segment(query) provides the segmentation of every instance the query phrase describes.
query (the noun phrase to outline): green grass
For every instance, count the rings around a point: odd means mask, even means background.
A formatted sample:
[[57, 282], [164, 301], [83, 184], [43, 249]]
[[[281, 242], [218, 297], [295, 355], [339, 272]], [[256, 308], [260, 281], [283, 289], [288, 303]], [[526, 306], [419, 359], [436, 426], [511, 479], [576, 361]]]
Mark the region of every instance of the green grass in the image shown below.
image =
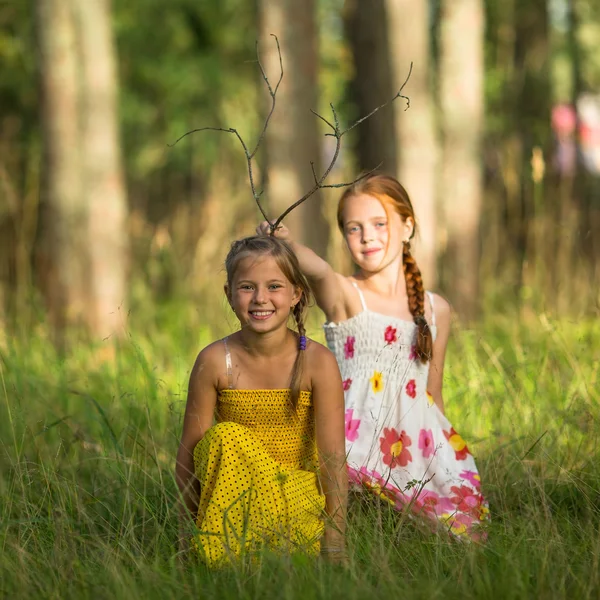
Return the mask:
[[349, 517], [350, 564], [347, 570], [304, 560], [266, 557], [259, 567], [212, 572], [193, 562], [182, 567], [176, 556], [175, 542], [177, 529], [173, 469], [189, 371], [196, 351], [213, 337], [197, 314], [191, 323], [166, 311], [162, 320], [144, 335], [132, 334], [118, 347], [113, 361], [100, 362], [97, 348], [81, 347], [67, 357], [59, 358], [41, 332], [27, 339], [8, 338], [0, 348], [0, 545], [0, 594], [12, 598], [347, 598], [579, 598], [597, 598], [600, 593], [600, 534], [599, 371], [600, 325], [596, 322], [553, 322], [543, 317], [527, 323], [498, 318], [476, 330], [455, 332], [449, 354], [445, 390], [448, 417], [468, 440], [478, 462], [493, 518], [486, 546], [460, 543], [419, 532], [414, 525], [374, 501], [354, 503]]

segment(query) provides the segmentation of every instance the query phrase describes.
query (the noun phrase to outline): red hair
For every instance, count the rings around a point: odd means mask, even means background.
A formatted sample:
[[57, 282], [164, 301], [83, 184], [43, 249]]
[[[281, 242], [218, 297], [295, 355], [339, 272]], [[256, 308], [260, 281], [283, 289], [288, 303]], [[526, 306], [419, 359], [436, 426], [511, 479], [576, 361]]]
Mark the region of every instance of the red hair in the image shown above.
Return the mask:
[[[386, 210], [390, 209], [395, 211], [405, 222], [407, 218], [413, 219], [414, 227], [410, 238], [414, 236], [417, 226], [413, 207], [408, 194], [404, 187], [393, 177], [381, 174], [373, 174], [362, 179], [345, 190], [340, 199], [338, 206], [337, 219], [340, 230], [344, 233], [343, 213], [346, 201], [353, 196], [365, 194], [375, 197], [381, 202]], [[416, 355], [421, 362], [425, 363], [431, 359], [433, 342], [431, 331], [425, 318], [425, 292], [420, 270], [410, 251], [410, 241], [403, 243], [403, 264], [409, 308], [417, 327], [416, 338]]]

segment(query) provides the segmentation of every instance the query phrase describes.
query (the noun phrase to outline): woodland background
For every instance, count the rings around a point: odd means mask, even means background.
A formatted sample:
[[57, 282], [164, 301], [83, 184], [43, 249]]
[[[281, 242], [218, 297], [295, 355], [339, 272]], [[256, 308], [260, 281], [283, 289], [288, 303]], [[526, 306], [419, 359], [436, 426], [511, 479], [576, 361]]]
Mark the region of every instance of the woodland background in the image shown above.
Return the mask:
[[[222, 311], [214, 283], [231, 239], [252, 232], [260, 217], [251, 195], [243, 152], [233, 135], [202, 131], [170, 147], [187, 130], [204, 126], [235, 127], [250, 146], [256, 143], [270, 100], [256, 61], [256, 40], [270, 81], [277, 81], [279, 67], [273, 32], [281, 42], [284, 73], [274, 116], [255, 160], [256, 178], [273, 219], [312, 186], [311, 160], [322, 173], [335, 145], [326, 125], [309, 112], [312, 108], [330, 120], [332, 102], [344, 127], [393, 97], [414, 64], [405, 92], [412, 106], [398, 98], [344, 137], [341, 155], [327, 183], [347, 181], [379, 165], [406, 184], [421, 223], [418, 254], [427, 286], [448, 296], [458, 315], [470, 320], [485, 311], [506, 310], [597, 315], [599, 305], [600, 149], [600, 53], [595, 42], [600, 34], [600, 6], [590, 0], [412, 0], [253, 1], [133, 0], [124, 1], [4, 0], [0, 4], [0, 318], [5, 327], [32, 325], [48, 317], [56, 329], [82, 325], [96, 339], [125, 332], [131, 309], [176, 301], [201, 304], [210, 320]], [[350, 268], [334, 220], [339, 190], [322, 190], [287, 219], [297, 234], [341, 270]], [[596, 103], [590, 122], [581, 110]]]
[[[441, 598], [597, 598], [600, 587], [600, 320], [600, 2], [585, 0], [0, 0], [0, 553], [0, 596], [14, 598], [219, 598], [362, 599], [366, 597]], [[271, 219], [312, 187], [311, 160], [320, 175], [330, 161], [335, 142], [311, 108], [331, 121], [331, 102], [344, 128], [394, 96], [414, 64], [405, 92], [411, 108], [400, 98], [348, 133], [328, 183], [346, 182], [379, 165], [406, 184], [421, 224], [415, 250], [427, 287], [447, 296], [456, 314], [444, 376], [445, 411], [475, 456], [492, 518], [486, 545], [456, 543], [443, 535], [427, 535], [384, 503], [352, 502], [349, 518], [348, 569], [277, 556], [217, 573], [177, 560], [177, 491], [173, 475], [190, 370], [199, 349], [238, 326], [222, 297], [223, 260], [232, 239], [252, 233], [261, 218], [249, 189], [244, 152], [233, 134], [205, 131], [174, 142], [191, 128], [235, 127], [252, 148], [271, 104], [256, 58], [256, 41], [271, 83], [277, 82], [279, 63], [273, 33], [279, 37], [284, 73], [273, 118], [253, 165]], [[326, 189], [311, 197], [285, 223], [344, 273], [352, 269], [334, 218], [340, 190]], [[308, 334], [323, 342], [323, 315], [312, 308]]]

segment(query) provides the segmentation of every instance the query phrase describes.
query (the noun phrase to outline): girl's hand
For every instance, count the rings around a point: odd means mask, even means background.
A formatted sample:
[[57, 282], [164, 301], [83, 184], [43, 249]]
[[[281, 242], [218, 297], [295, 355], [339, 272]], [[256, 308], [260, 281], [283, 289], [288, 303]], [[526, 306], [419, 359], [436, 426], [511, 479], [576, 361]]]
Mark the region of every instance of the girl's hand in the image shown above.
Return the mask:
[[[289, 231], [287, 227], [280, 223], [275, 232], [276, 237], [287, 241], [291, 241], [291, 236]], [[268, 221], [264, 221], [258, 225], [255, 232], [259, 235], [271, 235], [271, 225]]]

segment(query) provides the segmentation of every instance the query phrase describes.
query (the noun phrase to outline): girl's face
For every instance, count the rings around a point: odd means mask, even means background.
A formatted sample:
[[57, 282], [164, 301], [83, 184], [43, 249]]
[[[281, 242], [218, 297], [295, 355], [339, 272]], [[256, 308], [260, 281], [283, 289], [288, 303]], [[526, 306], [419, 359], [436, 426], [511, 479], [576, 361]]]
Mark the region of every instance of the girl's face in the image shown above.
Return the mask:
[[367, 272], [374, 272], [379, 271], [390, 264], [402, 254], [403, 241], [409, 239], [413, 229], [413, 221], [409, 217], [405, 222], [395, 210], [386, 211], [380, 200], [373, 196], [366, 194], [360, 194], [349, 197], [345, 203], [343, 213], [344, 236], [353, 259], [359, 268]]
[[267, 333], [278, 329], [283, 326], [287, 326], [290, 311], [301, 298], [301, 291], [287, 279], [272, 256], [266, 255], [248, 255], [240, 260], [232, 281], [230, 290], [227, 285], [225, 290], [231, 305], [243, 328], [249, 329], [258, 333]]

